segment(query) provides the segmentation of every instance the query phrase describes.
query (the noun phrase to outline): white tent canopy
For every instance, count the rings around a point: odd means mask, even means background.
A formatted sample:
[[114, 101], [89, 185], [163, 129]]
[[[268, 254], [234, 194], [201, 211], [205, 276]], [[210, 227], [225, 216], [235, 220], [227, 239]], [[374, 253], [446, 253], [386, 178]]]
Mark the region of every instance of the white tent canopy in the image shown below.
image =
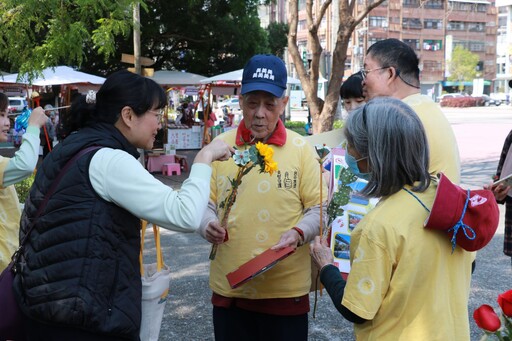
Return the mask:
[[175, 86], [179, 86], [196, 85], [200, 84], [200, 81], [205, 78], [204, 76], [188, 72], [174, 71], [160, 70], [162, 71], [156, 71], [152, 77], [148, 77], [156, 82], [161, 85]]
[[[200, 83], [205, 84], [206, 84], [225, 81], [223, 82], [240, 82], [242, 81], [243, 69], [238, 69], [240, 70], [237, 70], [221, 74], [213, 77], [207, 78], [201, 80]], [[288, 80], [287, 83], [290, 84], [300, 84], [300, 80], [292, 77], [288, 76]]]
[[241, 82], [242, 79], [243, 69], [238, 69], [240, 70], [237, 70], [221, 74], [218, 75], [213, 77], [203, 79], [200, 81], [202, 84], [206, 84], [216, 82]]
[[[67, 66], [58, 66], [56, 67], [50, 67], [43, 70], [42, 76], [32, 79], [31, 85], [42, 86], [88, 83], [91, 84], [104, 84], [105, 78], [96, 76], [75, 70]], [[30, 84], [26, 75], [22, 76], [18, 82], [18, 74], [12, 74], [6, 76], [0, 77], [0, 83]]]

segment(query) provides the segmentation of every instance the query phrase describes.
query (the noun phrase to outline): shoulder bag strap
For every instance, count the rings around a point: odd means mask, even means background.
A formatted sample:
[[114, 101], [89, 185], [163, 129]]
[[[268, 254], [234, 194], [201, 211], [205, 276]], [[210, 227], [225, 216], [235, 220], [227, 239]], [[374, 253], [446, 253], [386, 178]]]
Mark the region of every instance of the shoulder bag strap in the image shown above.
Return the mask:
[[12, 260], [15, 264], [18, 260], [19, 254], [26, 241], [34, 227], [35, 223], [45, 208], [47, 204], [50, 197], [52, 196], [61, 180], [65, 174], [69, 169], [74, 162], [84, 155], [92, 151], [102, 148], [102, 146], [91, 146], [82, 150], [67, 162], [60, 172], [57, 177], [52, 184], [45, 196], [36, 213], [28, 227], [27, 231], [18, 248], [12, 257]]

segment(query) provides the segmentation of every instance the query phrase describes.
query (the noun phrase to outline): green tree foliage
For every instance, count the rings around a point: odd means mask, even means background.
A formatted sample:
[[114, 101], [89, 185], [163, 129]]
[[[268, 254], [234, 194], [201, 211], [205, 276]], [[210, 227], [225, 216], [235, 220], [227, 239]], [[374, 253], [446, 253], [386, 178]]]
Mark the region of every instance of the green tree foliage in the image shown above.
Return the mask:
[[479, 61], [479, 56], [460, 46], [456, 46], [452, 53], [452, 58], [449, 63], [449, 70], [451, 75], [448, 78], [448, 80], [453, 81], [460, 81], [459, 90], [462, 91], [464, 87], [463, 82], [472, 81], [477, 76], [477, 72], [476, 68]]
[[[0, 8], [0, 68], [12, 72], [33, 72], [52, 66], [64, 64], [78, 66], [83, 71], [95, 74], [104, 75], [121, 68], [130, 67], [120, 62], [122, 53], [133, 54], [132, 9], [133, 0], [108, 1], [104, 0], [1, 0]], [[258, 0], [148, 0], [141, 2], [141, 55], [155, 59], [154, 69], [184, 70], [208, 76], [241, 68], [253, 54], [269, 52], [268, 33], [261, 28], [257, 12]]]
[[133, 0], [119, 0], [115, 1], [99, 0], [77, 0], [73, 1], [49, 0], [1, 0], [0, 6], [0, 59], [10, 67], [8, 71], [14, 72], [27, 73], [30, 79], [44, 68], [61, 64], [80, 65], [85, 59], [87, 50], [96, 50], [107, 58], [116, 52], [114, 37], [118, 35], [127, 35], [130, 31], [132, 19], [132, 7]]
[[267, 34], [260, 26], [257, 10], [258, 0], [184, 0], [155, 0], [148, 4], [149, 11], [141, 14], [141, 22], [143, 23], [141, 40], [144, 55], [156, 58], [155, 69], [170, 69], [183, 70], [208, 76], [241, 68], [250, 57], [255, 54], [268, 52]]
[[274, 54], [283, 58], [285, 49], [287, 45], [287, 36], [289, 28], [287, 24], [283, 23], [277, 23], [273, 22], [275, 23], [270, 23], [267, 29], [268, 34], [269, 48], [272, 54]]

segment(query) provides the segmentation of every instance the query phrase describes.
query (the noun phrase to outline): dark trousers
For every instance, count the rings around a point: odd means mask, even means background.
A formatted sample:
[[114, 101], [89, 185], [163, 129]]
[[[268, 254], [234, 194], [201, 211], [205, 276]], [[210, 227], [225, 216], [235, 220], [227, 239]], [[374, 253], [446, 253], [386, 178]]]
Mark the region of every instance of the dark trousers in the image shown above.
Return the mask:
[[295, 316], [284, 316], [264, 314], [240, 309], [236, 307], [224, 308], [213, 306], [213, 318], [215, 338], [216, 341], [237, 341], [241, 340], [248, 341], [306, 341], [308, 336], [308, 315], [304, 314]]

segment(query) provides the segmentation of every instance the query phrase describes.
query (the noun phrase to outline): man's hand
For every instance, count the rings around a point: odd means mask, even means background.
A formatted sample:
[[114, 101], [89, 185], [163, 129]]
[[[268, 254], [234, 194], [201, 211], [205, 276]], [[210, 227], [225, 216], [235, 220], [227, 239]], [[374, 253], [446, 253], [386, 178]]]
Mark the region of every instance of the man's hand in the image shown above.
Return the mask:
[[213, 244], [222, 244], [226, 239], [227, 233], [226, 229], [220, 226], [220, 222], [216, 220], [209, 222], [208, 225], [205, 230], [205, 234], [206, 240]]
[[490, 184], [484, 186], [484, 189], [491, 190], [493, 193], [497, 201], [501, 201], [505, 199], [507, 195], [508, 191], [512, 188], [510, 186], [506, 186], [501, 183], [496, 185]]
[[298, 232], [292, 229], [291, 229], [282, 234], [280, 239], [278, 243], [271, 247], [271, 249], [276, 251], [288, 246], [291, 247], [296, 248], [296, 247], [301, 245], [302, 241], [301, 237]]

